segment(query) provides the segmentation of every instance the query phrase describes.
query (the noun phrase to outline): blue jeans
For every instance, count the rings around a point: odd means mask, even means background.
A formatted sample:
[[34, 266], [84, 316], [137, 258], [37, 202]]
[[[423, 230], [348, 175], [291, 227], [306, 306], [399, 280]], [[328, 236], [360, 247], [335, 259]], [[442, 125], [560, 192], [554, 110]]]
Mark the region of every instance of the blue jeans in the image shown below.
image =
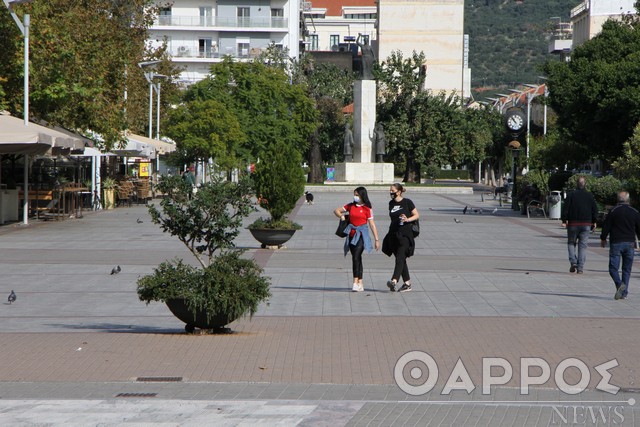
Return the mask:
[[[578, 272], [583, 270], [586, 258], [586, 250], [589, 237], [591, 230], [591, 226], [567, 226], [568, 246], [568, 255], [571, 265], [576, 265]], [[576, 255], [576, 246], [578, 247], [577, 256]]]
[[[617, 290], [623, 282], [627, 288], [623, 293], [623, 298], [628, 294], [629, 280], [632, 268], [634, 257], [634, 242], [622, 242], [618, 243], [610, 243], [609, 262], [609, 273], [614, 282]], [[619, 274], [620, 262], [622, 258], [622, 280]]]

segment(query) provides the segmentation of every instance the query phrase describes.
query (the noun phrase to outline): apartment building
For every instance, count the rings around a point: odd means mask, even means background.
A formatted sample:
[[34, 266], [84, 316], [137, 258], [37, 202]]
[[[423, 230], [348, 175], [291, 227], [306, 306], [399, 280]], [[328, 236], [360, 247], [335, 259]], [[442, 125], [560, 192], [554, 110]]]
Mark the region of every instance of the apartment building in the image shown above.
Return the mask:
[[345, 51], [356, 48], [355, 41], [359, 33], [375, 48], [377, 36], [376, 31], [377, 9], [375, 0], [309, 0], [303, 3], [303, 13], [306, 29], [305, 50], [312, 51]]
[[601, 30], [603, 24], [610, 19], [621, 19], [624, 15], [637, 13], [634, 6], [635, 0], [584, 0], [583, 2], [571, 10], [570, 17], [573, 30], [573, 41], [572, 48], [576, 47], [596, 36]]
[[176, 64], [184, 68], [181, 77], [181, 82], [188, 84], [196, 82], [208, 75], [211, 64], [220, 61], [224, 56], [228, 55], [239, 60], [250, 60], [272, 43], [288, 50], [291, 57], [298, 58], [300, 50], [300, 2], [294, 0], [174, 0], [169, 6], [163, 7], [149, 30], [151, 44], [159, 44], [167, 40], [169, 53]]

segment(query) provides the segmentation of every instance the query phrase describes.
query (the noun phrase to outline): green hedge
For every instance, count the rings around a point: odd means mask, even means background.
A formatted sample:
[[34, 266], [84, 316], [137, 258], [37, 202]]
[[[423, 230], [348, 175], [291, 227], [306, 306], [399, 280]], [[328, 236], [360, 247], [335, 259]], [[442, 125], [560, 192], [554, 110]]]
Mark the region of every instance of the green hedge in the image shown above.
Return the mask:
[[[617, 202], [617, 193], [624, 189], [621, 181], [612, 176], [606, 176], [601, 178], [597, 178], [591, 175], [581, 175], [586, 177], [586, 190], [592, 192], [597, 202], [602, 205], [615, 205]], [[575, 174], [566, 182], [565, 191], [570, 191], [576, 188], [577, 181], [580, 174]]]
[[466, 180], [470, 179], [470, 175], [469, 170], [442, 170], [442, 169], [437, 172], [437, 179], [457, 179]]

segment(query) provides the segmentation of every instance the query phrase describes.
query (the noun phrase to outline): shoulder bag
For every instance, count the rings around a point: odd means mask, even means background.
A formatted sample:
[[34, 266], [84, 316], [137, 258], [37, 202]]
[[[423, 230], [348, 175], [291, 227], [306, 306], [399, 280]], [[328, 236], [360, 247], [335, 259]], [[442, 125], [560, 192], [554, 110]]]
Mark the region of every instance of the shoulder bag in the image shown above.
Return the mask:
[[417, 220], [412, 222], [411, 223], [411, 229], [413, 233], [413, 238], [418, 237], [420, 233], [420, 229], [419, 220]]

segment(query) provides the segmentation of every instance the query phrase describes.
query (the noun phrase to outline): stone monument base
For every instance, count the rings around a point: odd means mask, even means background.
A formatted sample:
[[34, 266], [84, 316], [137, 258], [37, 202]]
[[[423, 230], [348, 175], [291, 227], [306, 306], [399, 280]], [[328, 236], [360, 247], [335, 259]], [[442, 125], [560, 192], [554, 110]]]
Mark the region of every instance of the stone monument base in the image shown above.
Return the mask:
[[394, 163], [366, 163], [346, 162], [344, 163], [337, 163], [335, 166], [334, 178], [336, 183], [369, 184], [390, 184], [394, 183]]

